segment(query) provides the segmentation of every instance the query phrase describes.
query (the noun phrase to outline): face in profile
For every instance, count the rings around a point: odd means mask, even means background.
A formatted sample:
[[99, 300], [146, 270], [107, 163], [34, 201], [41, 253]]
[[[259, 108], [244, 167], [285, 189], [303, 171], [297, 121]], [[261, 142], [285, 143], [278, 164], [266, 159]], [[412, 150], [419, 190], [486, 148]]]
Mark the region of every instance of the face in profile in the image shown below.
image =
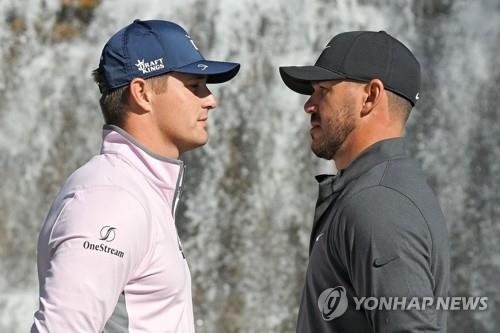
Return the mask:
[[329, 160], [334, 159], [336, 154], [342, 147], [351, 132], [355, 129], [354, 104], [347, 86], [347, 82], [337, 81], [322, 81], [313, 83], [314, 92], [305, 104], [304, 109], [306, 113], [310, 114], [311, 118], [310, 122], [311, 126], [310, 133], [312, 141], [311, 146], [312, 151], [319, 157]]
[[180, 154], [184, 152], [206, 144], [208, 140], [208, 132], [207, 130], [209, 110], [216, 108], [216, 100], [206, 85], [207, 78], [204, 76], [174, 72], [167, 75], [167, 83], [165, 91], [154, 95], [152, 103], [155, 116], [156, 124], [166, 142], [170, 142], [176, 146]]

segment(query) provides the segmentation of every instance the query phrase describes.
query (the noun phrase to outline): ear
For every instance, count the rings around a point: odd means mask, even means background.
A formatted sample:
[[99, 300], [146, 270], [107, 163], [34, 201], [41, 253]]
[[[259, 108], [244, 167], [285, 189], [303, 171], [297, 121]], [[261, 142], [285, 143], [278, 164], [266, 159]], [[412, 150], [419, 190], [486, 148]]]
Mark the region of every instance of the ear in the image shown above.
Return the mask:
[[135, 104], [145, 111], [151, 111], [151, 102], [152, 92], [150, 87], [144, 79], [140, 78], [134, 78], [129, 85], [130, 91], [130, 95], [133, 103]]
[[365, 85], [364, 89], [365, 91], [365, 99], [362, 108], [361, 113], [362, 117], [367, 115], [381, 102], [384, 90], [384, 86], [381, 80], [377, 79], [373, 79]]

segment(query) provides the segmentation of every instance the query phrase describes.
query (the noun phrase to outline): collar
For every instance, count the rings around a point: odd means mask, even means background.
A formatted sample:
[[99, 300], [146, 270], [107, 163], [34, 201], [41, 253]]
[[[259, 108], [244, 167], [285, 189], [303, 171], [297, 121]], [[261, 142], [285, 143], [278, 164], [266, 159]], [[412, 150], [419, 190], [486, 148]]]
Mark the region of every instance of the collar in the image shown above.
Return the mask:
[[320, 200], [329, 196], [336, 192], [340, 192], [346, 185], [366, 172], [376, 165], [388, 160], [407, 157], [406, 146], [403, 138], [391, 138], [377, 142], [367, 148], [344, 169], [339, 171], [336, 175], [318, 175], [316, 178], [320, 186], [319, 195]]
[[114, 125], [105, 125], [103, 128], [103, 142], [101, 150], [101, 154], [116, 154], [141, 172], [145, 177], [162, 191], [167, 190], [176, 190], [180, 187], [184, 168], [184, 164], [182, 161], [169, 158], [155, 153], [149, 150], [124, 130]]

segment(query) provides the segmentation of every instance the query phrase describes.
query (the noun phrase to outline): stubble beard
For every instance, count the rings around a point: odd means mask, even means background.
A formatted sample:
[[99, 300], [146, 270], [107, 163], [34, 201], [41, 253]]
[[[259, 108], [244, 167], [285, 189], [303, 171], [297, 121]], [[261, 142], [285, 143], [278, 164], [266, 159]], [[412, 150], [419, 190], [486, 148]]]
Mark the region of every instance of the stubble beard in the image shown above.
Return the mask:
[[353, 114], [348, 106], [345, 106], [338, 110], [336, 117], [330, 118], [321, 124], [322, 136], [312, 139], [311, 149], [316, 156], [328, 160], [332, 160], [338, 151], [342, 146], [351, 132], [355, 129], [355, 120]]

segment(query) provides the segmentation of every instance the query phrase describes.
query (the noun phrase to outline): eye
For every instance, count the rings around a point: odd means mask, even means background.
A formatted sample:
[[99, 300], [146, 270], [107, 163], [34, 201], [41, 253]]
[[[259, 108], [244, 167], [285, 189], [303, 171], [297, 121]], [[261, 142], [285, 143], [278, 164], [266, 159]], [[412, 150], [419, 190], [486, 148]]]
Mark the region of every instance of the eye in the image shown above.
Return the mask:
[[325, 85], [325, 82], [318, 81], [320, 82], [315, 82], [312, 84], [314, 89], [314, 92], [319, 95], [325, 95], [330, 92], [331, 86], [326, 84]]
[[205, 76], [189, 76], [191, 77], [187, 78], [183, 81], [185, 87], [189, 90], [195, 95], [199, 95], [203, 94], [203, 93], [206, 88], [206, 82], [207, 80]]
[[325, 94], [327, 94], [330, 90], [330, 88], [328, 87], [324, 87], [326, 86], [319, 85], [318, 88], [319, 92], [324, 95]]
[[194, 91], [198, 90], [200, 86], [200, 82], [190, 82], [185, 85], [189, 90]]

